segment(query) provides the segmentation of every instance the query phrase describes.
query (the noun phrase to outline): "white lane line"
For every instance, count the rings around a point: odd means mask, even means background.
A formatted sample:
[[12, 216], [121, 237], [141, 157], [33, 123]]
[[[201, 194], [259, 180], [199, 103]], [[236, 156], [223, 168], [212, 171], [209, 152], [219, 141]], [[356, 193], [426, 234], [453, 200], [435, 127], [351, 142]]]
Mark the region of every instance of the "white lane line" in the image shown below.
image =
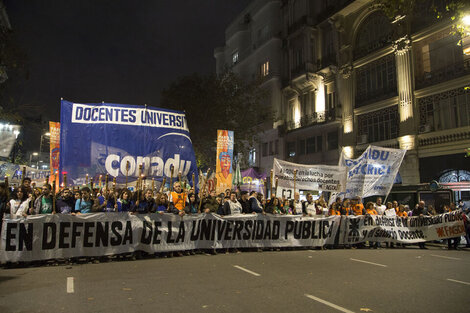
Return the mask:
[[459, 258], [450, 257], [446, 256], [438, 255], [431, 254], [431, 256], [443, 258], [447, 259], [458, 260], [462, 260]]
[[470, 285], [470, 283], [469, 282], [465, 282], [457, 280], [452, 279], [448, 279], [446, 280], [450, 281], [463, 284], [468, 285]]
[[348, 313], [354, 313], [354, 312], [340, 306], [339, 306], [327, 301], [316, 297], [308, 294], [305, 294], [305, 296], [311, 299], [326, 305], [343, 312]]
[[234, 265], [234, 267], [246, 272], [251, 274], [255, 276], [262, 276], [259, 274], [254, 272], [240, 266], [236, 265]]
[[67, 277], [67, 293], [74, 293], [74, 277]]
[[369, 264], [383, 267], [387, 267], [387, 265], [380, 264], [367, 261], [356, 259], [350, 258], [350, 260], [358, 262], [366, 263]]

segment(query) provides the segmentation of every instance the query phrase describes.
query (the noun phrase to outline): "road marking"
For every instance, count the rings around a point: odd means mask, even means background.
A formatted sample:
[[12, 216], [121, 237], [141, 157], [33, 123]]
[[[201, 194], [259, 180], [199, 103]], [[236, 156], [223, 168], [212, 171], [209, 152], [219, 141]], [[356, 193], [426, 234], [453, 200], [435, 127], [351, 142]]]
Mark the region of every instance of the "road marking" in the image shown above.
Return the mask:
[[360, 262], [370, 264], [383, 267], [387, 267], [387, 265], [380, 264], [367, 261], [356, 259], [351, 258], [349, 259], [353, 261]]
[[305, 294], [305, 296], [311, 299], [326, 305], [343, 312], [348, 313], [354, 313], [354, 312], [340, 306], [339, 306], [327, 301], [316, 297], [308, 294]]
[[254, 272], [240, 266], [236, 265], [234, 265], [234, 267], [246, 272], [251, 274], [255, 276], [262, 276], [259, 274]]
[[447, 259], [458, 260], [462, 260], [459, 258], [450, 257], [446, 256], [438, 255], [431, 254], [431, 256], [443, 258]]
[[451, 279], [446, 279], [449, 281], [455, 282], [467, 285], [470, 285], [470, 283], [457, 280]]
[[72, 277], [67, 277], [67, 285], [66, 290], [67, 288], [67, 293], [74, 293], [74, 278]]

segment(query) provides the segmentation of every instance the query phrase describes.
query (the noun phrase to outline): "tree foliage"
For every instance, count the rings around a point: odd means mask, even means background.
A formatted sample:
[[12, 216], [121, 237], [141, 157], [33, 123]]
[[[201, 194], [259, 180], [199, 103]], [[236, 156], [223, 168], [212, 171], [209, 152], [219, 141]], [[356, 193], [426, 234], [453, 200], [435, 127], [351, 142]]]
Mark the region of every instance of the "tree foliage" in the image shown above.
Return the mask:
[[249, 83], [244, 81], [234, 73], [228, 72], [219, 77], [211, 74], [205, 75], [195, 74], [179, 78], [166, 89], [162, 91], [161, 105], [167, 108], [185, 111], [198, 164], [198, 167], [214, 167], [216, 158], [216, 140], [218, 129], [233, 130], [235, 135], [235, 152], [246, 152], [253, 143], [254, 138], [259, 128], [260, 123], [270, 119], [269, 114], [261, 103], [265, 93], [258, 82]]

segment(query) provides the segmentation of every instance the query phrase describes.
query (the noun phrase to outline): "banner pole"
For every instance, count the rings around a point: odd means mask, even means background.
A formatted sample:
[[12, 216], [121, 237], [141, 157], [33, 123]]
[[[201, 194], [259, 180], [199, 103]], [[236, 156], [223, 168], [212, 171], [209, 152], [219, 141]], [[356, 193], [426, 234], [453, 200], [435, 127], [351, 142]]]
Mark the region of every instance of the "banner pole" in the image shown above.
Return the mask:
[[[89, 176], [90, 175], [86, 174], [85, 181], [85, 185], [88, 185], [88, 182]], [[47, 178], [49, 181], [49, 176]]]
[[275, 180], [275, 189], [274, 196], [277, 197], [278, 182], [278, 178], [276, 175]]
[[164, 187], [166, 183], [166, 177], [163, 177], [162, 183], [160, 187], [160, 191], [158, 192], [162, 193], [164, 189]]
[[23, 167], [22, 176], [22, 180], [21, 185], [24, 185], [24, 181], [26, 176], [26, 166]]
[[192, 176], [192, 186], [194, 189], [194, 193], [196, 193], [195, 184], [195, 173], [193, 173]]
[[67, 188], [67, 174], [65, 173], [64, 172], [63, 177], [64, 187]]
[[293, 173], [294, 177], [294, 195], [295, 197], [296, 187], [296, 183], [297, 169], [294, 169]]
[[109, 175], [110, 174], [106, 174], [105, 177], [105, 189], [108, 190]]
[[205, 189], [207, 180], [210, 174], [211, 169], [209, 168], [207, 173], [207, 177], [202, 179], [204, 180], [203, 184], [203, 188], [200, 191], [199, 202], [199, 206], [198, 211], [200, 212], [202, 204], [203, 189], [204, 191]]
[[171, 165], [170, 170], [170, 192], [174, 191], [173, 190], [173, 181], [174, 167], [175, 166]]
[[126, 190], [128, 187], [128, 176], [130, 167], [130, 163], [128, 160], [126, 163], [126, 183], [125, 181]]
[[271, 168], [270, 175], [270, 197], [272, 200], [273, 196], [273, 171]]

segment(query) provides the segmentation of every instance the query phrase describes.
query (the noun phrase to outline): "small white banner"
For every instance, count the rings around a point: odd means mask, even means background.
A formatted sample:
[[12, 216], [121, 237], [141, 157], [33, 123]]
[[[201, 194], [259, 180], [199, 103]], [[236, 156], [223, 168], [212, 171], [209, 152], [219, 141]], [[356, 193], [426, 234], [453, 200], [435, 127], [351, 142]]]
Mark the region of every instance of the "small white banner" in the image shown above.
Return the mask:
[[340, 192], [345, 190], [346, 182], [346, 176], [347, 168], [343, 166], [313, 165], [309, 165], [293, 163], [281, 160], [275, 158], [273, 163], [274, 177], [278, 179], [278, 187], [277, 196], [284, 196], [287, 198], [293, 198], [294, 180], [294, 170], [297, 170], [295, 185], [296, 190], [302, 189], [307, 190], [323, 191]]
[[357, 196], [363, 198], [376, 195], [386, 196], [390, 191], [401, 164], [407, 150], [378, 147], [379, 146], [369, 146], [359, 158], [355, 159], [347, 159], [343, 150], [340, 157], [339, 166], [345, 166], [348, 168], [346, 191], [343, 197], [350, 198]]

